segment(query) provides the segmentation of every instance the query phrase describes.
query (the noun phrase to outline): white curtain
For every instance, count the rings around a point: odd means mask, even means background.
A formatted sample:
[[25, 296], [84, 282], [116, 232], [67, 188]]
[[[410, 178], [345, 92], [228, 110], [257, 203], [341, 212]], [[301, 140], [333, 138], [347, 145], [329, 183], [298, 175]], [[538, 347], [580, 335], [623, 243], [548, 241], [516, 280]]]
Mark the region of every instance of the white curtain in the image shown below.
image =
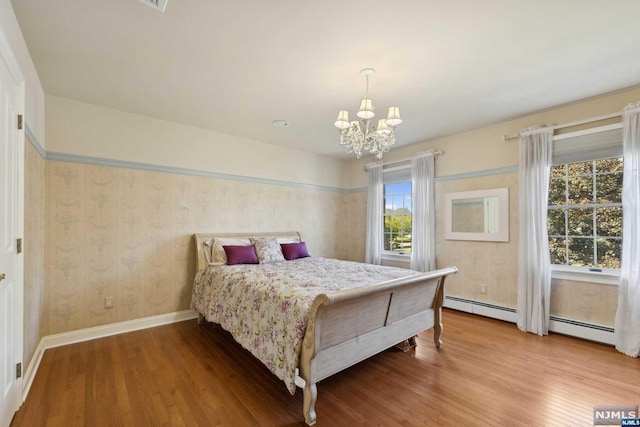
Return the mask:
[[411, 159], [412, 198], [412, 238], [411, 269], [422, 272], [430, 271], [435, 269], [435, 221], [434, 172], [434, 156], [431, 152]]
[[381, 164], [372, 164], [367, 166], [369, 177], [367, 205], [366, 240], [365, 262], [373, 264], [381, 264], [381, 254], [383, 243], [383, 211], [384, 207], [383, 184], [383, 170]]
[[624, 170], [622, 196], [623, 213], [622, 236], [622, 250], [617, 312], [615, 318], [615, 334], [616, 348], [621, 352], [633, 357], [638, 357], [640, 352], [640, 102], [627, 106], [623, 111], [623, 132]]
[[548, 335], [551, 275], [547, 223], [547, 213], [550, 169], [552, 154], [553, 128], [537, 126], [520, 131], [519, 199], [519, 257], [517, 323], [519, 329], [541, 335]]

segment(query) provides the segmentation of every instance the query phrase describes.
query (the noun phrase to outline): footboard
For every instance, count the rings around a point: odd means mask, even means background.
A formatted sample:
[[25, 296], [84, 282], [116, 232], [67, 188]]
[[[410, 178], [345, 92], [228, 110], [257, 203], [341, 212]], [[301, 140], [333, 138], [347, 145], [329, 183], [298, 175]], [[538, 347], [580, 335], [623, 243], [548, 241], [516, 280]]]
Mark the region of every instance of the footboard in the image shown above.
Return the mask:
[[441, 347], [440, 335], [442, 331], [441, 310], [443, 299], [443, 289], [445, 276], [458, 272], [456, 266], [442, 269], [359, 288], [346, 290], [330, 295], [322, 294], [316, 297], [309, 313], [308, 323], [299, 362], [300, 377], [298, 383], [304, 390], [304, 412], [306, 424], [313, 425], [317, 419], [314, 408], [317, 393], [316, 383], [379, 352], [434, 326], [434, 339], [436, 347]]

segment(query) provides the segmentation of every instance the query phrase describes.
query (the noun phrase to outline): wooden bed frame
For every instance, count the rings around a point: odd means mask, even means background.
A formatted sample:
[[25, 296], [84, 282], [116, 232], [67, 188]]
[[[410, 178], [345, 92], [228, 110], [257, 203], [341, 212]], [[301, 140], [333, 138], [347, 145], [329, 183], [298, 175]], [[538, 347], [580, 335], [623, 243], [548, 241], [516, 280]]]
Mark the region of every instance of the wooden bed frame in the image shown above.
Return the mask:
[[[300, 358], [296, 385], [303, 389], [303, 409], [306, 424], [313, 425], [316, 421], [315, 404], [317, 397], [317, 382], [370, 357], [427, 329], [434, 327], [434, 341], [437, 348], [441, 347], [443, 289], [445, 277], [458, 271], [455, 266], [387, 281], [376, 284], [329, 294], [321, 294], [317, 296], [311, 306]], [[277, 232], [269, 233], [195, 234], [197, 254], [197, 271], [208, 266], [206, 251], [210, 251], [210, 241], [215, 237], [247, 238], [252, 237], [279, 237], [302, 241], [299, 232]], [[204, 317], [200, 312], [199, 321]]]

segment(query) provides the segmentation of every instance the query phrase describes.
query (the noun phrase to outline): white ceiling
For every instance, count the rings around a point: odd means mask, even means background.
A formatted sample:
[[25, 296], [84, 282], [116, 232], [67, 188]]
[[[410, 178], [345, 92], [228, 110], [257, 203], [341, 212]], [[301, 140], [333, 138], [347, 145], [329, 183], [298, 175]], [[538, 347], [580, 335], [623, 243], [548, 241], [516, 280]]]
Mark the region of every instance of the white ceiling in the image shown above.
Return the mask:
[[[164, 14], [133, 0], [11, 0], [13, 6], [46, 93], [201, 128], [328, 155], [344, 157], [333, 123], [339, 109], [348, 109], [354, 116], [364, 91], [364, 81], [359, 75], [360, 68], [375, 67], [370, 93], [381, 117], [390, 105], [399, 105], [404, 121], [397, 131], [397, 146], [406, 145], [473, 129], [539, 110], [640, 84], [640, 0], [410, 0], [386, 1], [327, 0], [314, 2], [302, 0], [169, 0]], [[277, 118], [291, 122], [287, 128], [276, 128], [270, 123]]]

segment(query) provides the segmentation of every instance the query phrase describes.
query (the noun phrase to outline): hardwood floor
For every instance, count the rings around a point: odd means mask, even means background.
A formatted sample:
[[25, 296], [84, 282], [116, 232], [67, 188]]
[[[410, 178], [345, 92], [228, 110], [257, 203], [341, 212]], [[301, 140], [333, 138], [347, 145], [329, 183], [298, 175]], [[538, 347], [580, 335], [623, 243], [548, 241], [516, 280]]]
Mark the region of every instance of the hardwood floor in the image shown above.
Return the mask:
[[[540, 337], [518, 331], [516, 325], [444, 309], [443, 348], [435, 349], [430, 330], [419, 335], [417, 348], [409, 353], [387, 350], [318, 384], [317, 426], [482, 426], [592, 426], [594, 405], [638, 405], [640, 401], [640, 359], [628, 358], [610, 347], [559, 335]], [[15, 416], [12, 426], [290, 426], [304, 426], [301, 390], [291, 397], [282, 383], [220, 328], [197, 324], [194, 320], [51, 349], [46, 351], [27, 400]]]

